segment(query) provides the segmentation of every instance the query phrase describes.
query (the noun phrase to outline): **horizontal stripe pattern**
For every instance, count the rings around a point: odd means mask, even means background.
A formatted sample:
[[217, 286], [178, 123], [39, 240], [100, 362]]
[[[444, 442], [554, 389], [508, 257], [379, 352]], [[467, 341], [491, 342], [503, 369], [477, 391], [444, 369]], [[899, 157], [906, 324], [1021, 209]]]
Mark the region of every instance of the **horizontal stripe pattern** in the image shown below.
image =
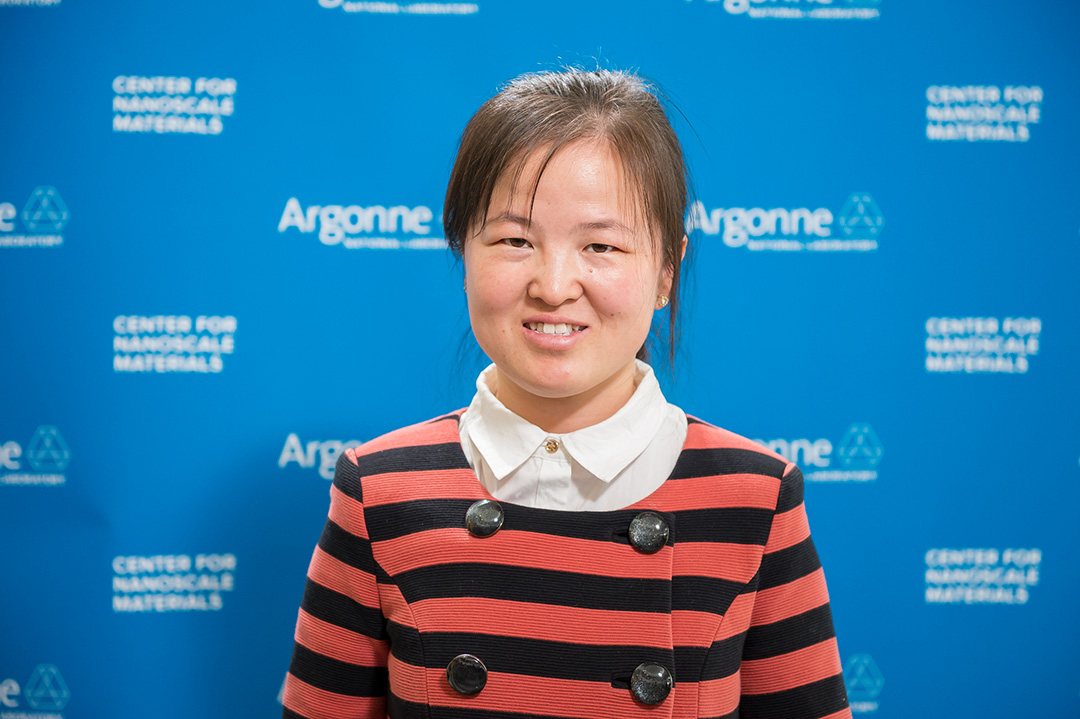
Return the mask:
[[424, 632], [422, 636], [416, 630], [391, 623], [388, 630], [392, 638], [391, 653], [399, 661], [416, 666], [444, 670], [451, 659], [464, 652], [483, 658], [488, 671], [610, 684], [616, 674], [628, 679], [637, 665], [646, 660], [671, 666], [679, 664], [678, 652], [699, 663], [705, 650], [693, 647], [661, 650], [650, 646], [582, 644], [469, 632]]
[[388, 641], [367, 641], [373, 637], [360, 636], [346, 628], [319, 619], [300, 609], [295, 638], [298, 643], [311, 650], [326, 656], [337, 657], [346, 662], [366, 666], [384, 666], [389, 649]]
[[306, 719], [342, 719], [360, 717], [385, 717], [386, 697], [367, 697], [337, 694], [305, 682], [297, 677], [290, 666], [290, 671], [286, 678], [284, 708], [283, 716], [288, 717], [300, 716]]
[[616, 600], [621, 607], [643, 612], [670, 612], [672, 580], [613, 577], [504, 565], [473, 563], [455, 563], [414, 569], [397, 575], [394, 580], [408, 601], [463, 596], [482, 596], [546, 604], [601, 609], [612, 608]]
[[[332, 490], [329, 519], [312, 558], [284, 700], [286, 719], [377, 717], [481, 719], [668, 717], [834, 719], [849, 716], [824, 578], [803, 509], [802, 478], [798, 468], [750, 441], [690, 417], [686, 442], [670, 478], [649, 497], [623, 510], [590, 513], [544, 510], [503, 503], [504, 524], [498, 533], [482, 539], [467, 534], [464, 514], [477, 499], [490, 499], [464, 461], [455, 414], [391, 433], [341, 454]], [[628, 689], [631, 672], [641, 662], [663, 663], [675, 677], [675, 688], [664, 702], [650, 707], [634, 700]], [[628, 523], [645, 509], [662, 515], [671, 530], [668, 544], [655, 554], [641, 554], [628, 544]], [[482, 692], [468, 697], [452, 691], [446, 680], [446, 663], [462, 652], [480, 657], [489, 672]]]
[[[388, 541], [376, 543], [374, 550], [380, 555], [383, 569], [392, 577], [414, 569], [441, 565], [449, 547], [455, 560], [488, 564], [517, 565], [527, 558], [529, 568], [568, 572], [583, 572], [603, 576], [625, 576], [647, 579], [667, 579], [671, 573], [670, 561], [665, 560], [672, 552], [666, 549], [655, 555], [656, 561], [626, 562], [627, 557], [637, 555], [633, 548], [610, 537], [605, 541], [572, 539], [560, 536], [547, 536], [539, 538], [533, 533], [504, 528], [494, 535], [481, 541], [463, 535], [460, 526], [411, 533]], [[731, 545], [709, 545], [720, 547]]]

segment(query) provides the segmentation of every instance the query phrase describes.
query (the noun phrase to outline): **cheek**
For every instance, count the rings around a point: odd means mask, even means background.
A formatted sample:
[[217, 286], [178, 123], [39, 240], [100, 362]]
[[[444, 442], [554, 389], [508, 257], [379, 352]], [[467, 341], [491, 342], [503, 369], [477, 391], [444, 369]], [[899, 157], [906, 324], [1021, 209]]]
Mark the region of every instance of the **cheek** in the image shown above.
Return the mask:
[[481, 272], [476, 275], [475, 282], [469, 288], [469, 297], [470, 305], [475, 303], [478, 309], [488, 312], [496, 312], [506, 308], [512, 303], [513, 295], [509, 282], [503, 277], [496, 273], [485, 273]]
[[505, 271], [496, 271], [492, 268], [477, 264], [467, 270], [468, 282], [467, 300], [470, 320], [474, 333], [478, 338], [483, 336], [490, 337], [507, 335], [510, 331], [509, 321], [517, 316], [515, 312], [518, 305], [519, 294], [515, 289], [512, 279]]
[[651, 312], [657, 294], [655, 282], [651, 281], [648, 274], [634, 271], [613, 273], [606, 276], [602, 273], [598, 273], [594, 276], [595, 296], [595, 307], [598, 313], [606, 316], [630, 319], [646, 317], [646, 322], [651, 322]]

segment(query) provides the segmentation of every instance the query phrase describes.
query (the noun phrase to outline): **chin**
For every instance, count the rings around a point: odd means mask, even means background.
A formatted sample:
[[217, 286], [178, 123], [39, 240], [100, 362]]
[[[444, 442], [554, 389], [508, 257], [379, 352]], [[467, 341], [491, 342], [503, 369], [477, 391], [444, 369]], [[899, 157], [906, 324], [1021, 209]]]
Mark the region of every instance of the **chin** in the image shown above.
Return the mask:
[[582, 392], [587, 391], [587, 387], [581, 386], [578, 382], [574, 382], [572, 377], [568, 377], [565, 381], [552, 380], [551, 376], [517, 377], [507, 375], [521, 389], [536, 396], [548, 399], [556, 399], [572, 397]]
[[588, 391], [588, 387], [580, 387], [569, 385], [519, 385], [526, 391], [538, 397], [546, 399], [566, 399], [574, 397]]

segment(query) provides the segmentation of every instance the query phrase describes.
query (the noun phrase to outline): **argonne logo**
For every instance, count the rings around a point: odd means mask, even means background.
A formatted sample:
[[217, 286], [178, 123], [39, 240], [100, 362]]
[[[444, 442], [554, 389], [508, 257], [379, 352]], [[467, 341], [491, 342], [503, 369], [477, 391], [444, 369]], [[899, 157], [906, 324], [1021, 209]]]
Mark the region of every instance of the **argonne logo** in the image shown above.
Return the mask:
[[63, 238], [60, 234], [69, 222], [70, 214], [69, 209], [54, 186], [38, 186], [33, 191], [23, 207], [22, 213], [18, 213], [14, 204], [10, 202], [0, 202], [0, 233], [15, 232], [16, 226], [12, 220], [19, 216], [27, 234], [22, 235], [0, 235], [0, 247], [56, 246], [62, 244]]
[[360, 440], [329, 440], [325, 441], [313, 440], [303, 444], [296, 433], [290, 433], [287, 437], [278, 460], [278, 466], [283, 469], [291, 463], [295, 463], [304, 468], [313, 468], [318, 466], [320, 476], [327, 480], [332, 480], [337, 460], [341, 452], [362, 445]]
[[66, 483], [65, 471], [71, 459], [71, 453], [66, 442], [57, 427], [50, 425], [43, 425], [38, 427], [26, 447], [25, 458], [33, 472], [25, 472], [21, 458], [24, 458], [24, 448], [18, 443], [10, 440], [0, 443], [0, 485], [33, 485], [58, 486]]
[[295, 228], [304, 234], [317, 233], [320, 241], [326, 245], [341, 245], [350, 249], [446, 249], [445, 238], [430, 236], [435, 215], [429, 207], [421, 205], [415, 207], [372, 205], [366, 207], [358, 205], [311, 205], [304, 208], [296, 197], [291, 197], [287, 202], [278, 224], [279, 233]]
[[[884, 454], [884, 446], [869, 423], [852, 423], [836, 445], [826, 437], [813, 440], [808, 438], [788, 439], [754, 440], [758, 443], [779, 454], [788, 461], [798, 464], [802, 470], [807, 482], [864, 482], [878, 480], [877, 466]], [[839, 469], [833, 462], [834, 448], [839, 462]]]
[[479, 6], [473, 3], [419, 2], [403, 2], [340, 0], [318, 0], [319, 5], [324, 8], [331, 9], [340, 8], [346, 12], [353, 13], [441, 15], [463, 15], [474, 14], [479, 11]]
[[[878, 250], [878, 238], [886, 222], [874, 198], [867, 192], [856, 192], [850, 194], [837, 215], [827, 208], [821, 207], [812, 210], [808, 207], [782, 208], [707, 207], [699, 200], [691, 206], [686, 222], [688, 233], [698, 228], [705, 236], [720, 236], [727, 247], [759, 251], [864, 252]], [[838, 219], [842, 237], [833, 237], [833, 222]]]
[[[866, 20], [880, 17], [880, 0], [844, 0], [843, 7], [837, 7], [832, 0], [723, 0], [723, 7], [729, 14], [736, 15], [745, 14], [753, 18], [840, 20]], [[707, 0], [707, 2], [719, 2], [719, 0]]]

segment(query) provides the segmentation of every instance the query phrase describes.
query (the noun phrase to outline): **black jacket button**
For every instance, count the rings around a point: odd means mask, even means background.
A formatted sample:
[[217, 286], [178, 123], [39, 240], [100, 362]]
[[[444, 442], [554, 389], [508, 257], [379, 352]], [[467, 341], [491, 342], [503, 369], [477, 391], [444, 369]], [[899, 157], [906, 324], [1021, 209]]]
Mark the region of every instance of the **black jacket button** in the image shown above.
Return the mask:
[[448, 682], [453, 689], [462, 695], [473, 695], [478, 693], [484, 688], [487, 678], [487, 671], [485, 665], [475, 656], [468, 654], [462, 654], [453, 658], [447, 666], [446, 673]]
[[466, 526], [471, 534], [478, 537], [487, 537], [497, 532], [503, 524], [504, 514], [500, 504], [491, 500], [479, 500], [470, 506], [466, 513]]
[[669, 529], [667, 524], [661, 516], [653, 512], [642, 512], [633, 518], [629, 526], [629, 542], [637, 550], [643, 553], [655, 553], [665, 546], [669, 537]]
[[634, 671], [631, 677], [630, 686], [633, 696], [643, 703], [650, 705], [659, 704], [666, 699], [674, 685], [673, 679], [667, 668], [662, 665], [650, 663], [641, 663]]

